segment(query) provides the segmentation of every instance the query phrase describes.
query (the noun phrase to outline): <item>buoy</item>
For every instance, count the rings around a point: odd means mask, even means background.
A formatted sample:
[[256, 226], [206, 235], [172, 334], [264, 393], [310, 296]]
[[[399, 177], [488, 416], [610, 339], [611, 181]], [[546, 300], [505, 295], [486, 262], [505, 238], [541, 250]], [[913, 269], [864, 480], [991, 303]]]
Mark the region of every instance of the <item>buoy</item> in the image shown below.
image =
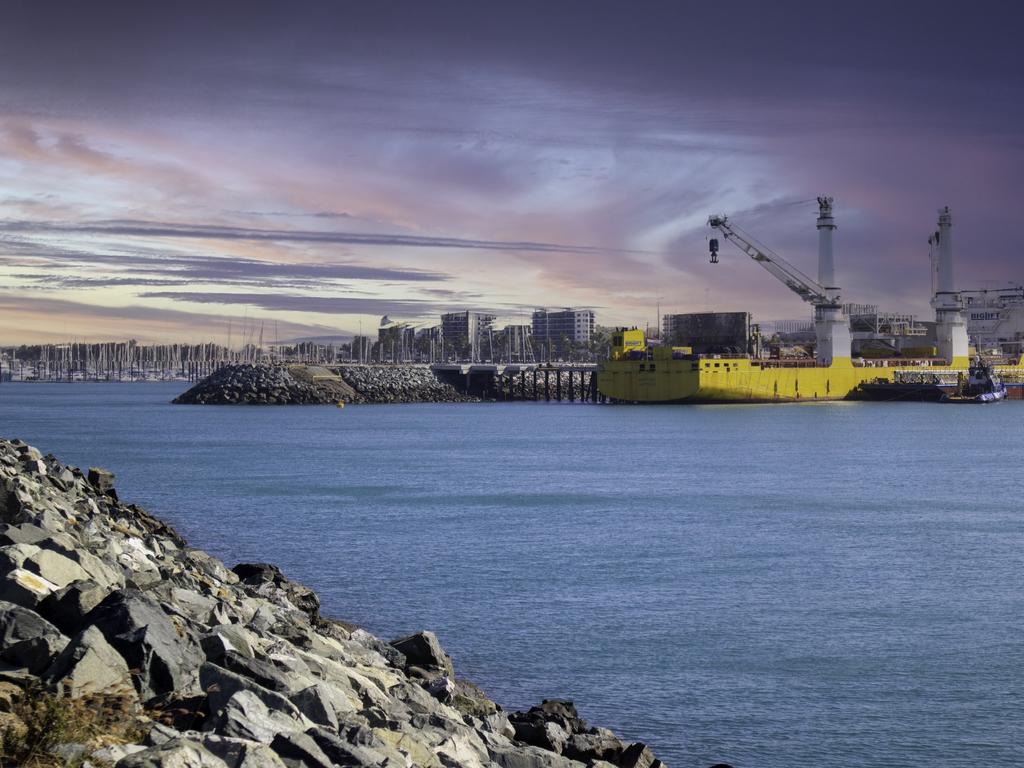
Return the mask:
[[345, 404], [344, 401], [340, 401], [339, 399], [336, 404], [338, 408], [344, 408]]

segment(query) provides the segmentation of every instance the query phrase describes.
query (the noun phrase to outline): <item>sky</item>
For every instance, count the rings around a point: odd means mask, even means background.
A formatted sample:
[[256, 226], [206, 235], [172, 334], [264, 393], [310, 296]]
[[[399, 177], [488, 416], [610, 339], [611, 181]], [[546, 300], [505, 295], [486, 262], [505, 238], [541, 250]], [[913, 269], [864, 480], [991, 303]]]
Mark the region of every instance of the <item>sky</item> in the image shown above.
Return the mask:
[[930, 317], [927, 239], [944, 204], [952, 207], [958, 288], [1024, 281], [1024, 264], [1015, 234], [1024, 175], [1024, 49], [1017, 38], [1024, 12], [1007, 3], [899, 2], [510, 2], [66, 3], [4, 2], [0, 36], [0, 343], [137, 338], [141, 341], [224, 341], [229, 330], [262, 328], [265, 340], [373, 332], [383, 315], [427, 326], [443, 311], [488, 310], [505, 322], [523, 322], [535, 306], [591, 306], [602, 325], [655, 325], [658, 312], [751, 311], [759, 321], [808, 317], [809, 307], [739, 251], [724, 243], [719, 265], [707, 263], [708, 215], [721, 212], [811, 276], [816, 271], [816, 195], [835, 196], [837, 277], [845, 300]]

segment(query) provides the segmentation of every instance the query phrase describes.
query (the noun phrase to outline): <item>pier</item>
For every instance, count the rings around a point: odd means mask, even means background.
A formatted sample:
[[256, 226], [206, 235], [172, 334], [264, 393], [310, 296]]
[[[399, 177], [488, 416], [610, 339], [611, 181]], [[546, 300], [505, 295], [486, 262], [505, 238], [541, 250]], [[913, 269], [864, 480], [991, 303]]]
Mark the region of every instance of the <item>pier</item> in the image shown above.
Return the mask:
[[543, 401], [591, 403], [604, 402], [605, 398], [597, 391], [597, 364], [543, 363], [538, 364], [524, 363], [496, 364], [492, 363], [445, 363], [430, 366], [436, 376], [466, 392], [480, 397], [502, 401]]

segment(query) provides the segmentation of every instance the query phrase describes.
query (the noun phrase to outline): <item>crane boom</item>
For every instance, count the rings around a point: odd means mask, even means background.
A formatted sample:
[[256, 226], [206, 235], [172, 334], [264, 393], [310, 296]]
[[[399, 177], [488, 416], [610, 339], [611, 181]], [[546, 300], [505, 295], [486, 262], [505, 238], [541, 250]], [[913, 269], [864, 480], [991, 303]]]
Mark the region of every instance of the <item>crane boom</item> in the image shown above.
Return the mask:
[[804, 301], [816, 306], [831, 305], [836, 302], [827, 289], [776, 254], [769, 249], [756, 243], [753, 239], [740, 233], [725, 215], [711, 215], [707, 221], [710, 226], [720, 231], [725, 238], [730, 241], [795, 293]]

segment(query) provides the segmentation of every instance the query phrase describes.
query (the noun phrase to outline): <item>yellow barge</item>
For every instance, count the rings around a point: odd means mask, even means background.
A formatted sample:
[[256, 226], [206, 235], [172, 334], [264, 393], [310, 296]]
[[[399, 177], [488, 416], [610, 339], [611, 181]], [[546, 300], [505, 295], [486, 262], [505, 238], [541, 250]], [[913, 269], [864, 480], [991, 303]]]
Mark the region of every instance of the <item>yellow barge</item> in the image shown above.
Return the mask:
[[[627, 330], [614, 332], [610, 358], [601, 364], [598, 371], [598, 391], [613, 402], [632, 403], [751, 403], [824, 401], [847, 399], [862, 382], [893, 381], [897, 378], [956, 376], [968, 370], [968, 359], [956, 360], [952, 366], [940, 360], [873, 360], [855, 363], [849, 358], [834, 358], [828, 366], [812, 361], [758, 360], [745, 355], [694, 355], [685, 347], [647, 347], [642, 330]], [[1024, 361], [1015, 366], [1001, 366], [996, 370], [1008, 382], [1024, 381]]]

